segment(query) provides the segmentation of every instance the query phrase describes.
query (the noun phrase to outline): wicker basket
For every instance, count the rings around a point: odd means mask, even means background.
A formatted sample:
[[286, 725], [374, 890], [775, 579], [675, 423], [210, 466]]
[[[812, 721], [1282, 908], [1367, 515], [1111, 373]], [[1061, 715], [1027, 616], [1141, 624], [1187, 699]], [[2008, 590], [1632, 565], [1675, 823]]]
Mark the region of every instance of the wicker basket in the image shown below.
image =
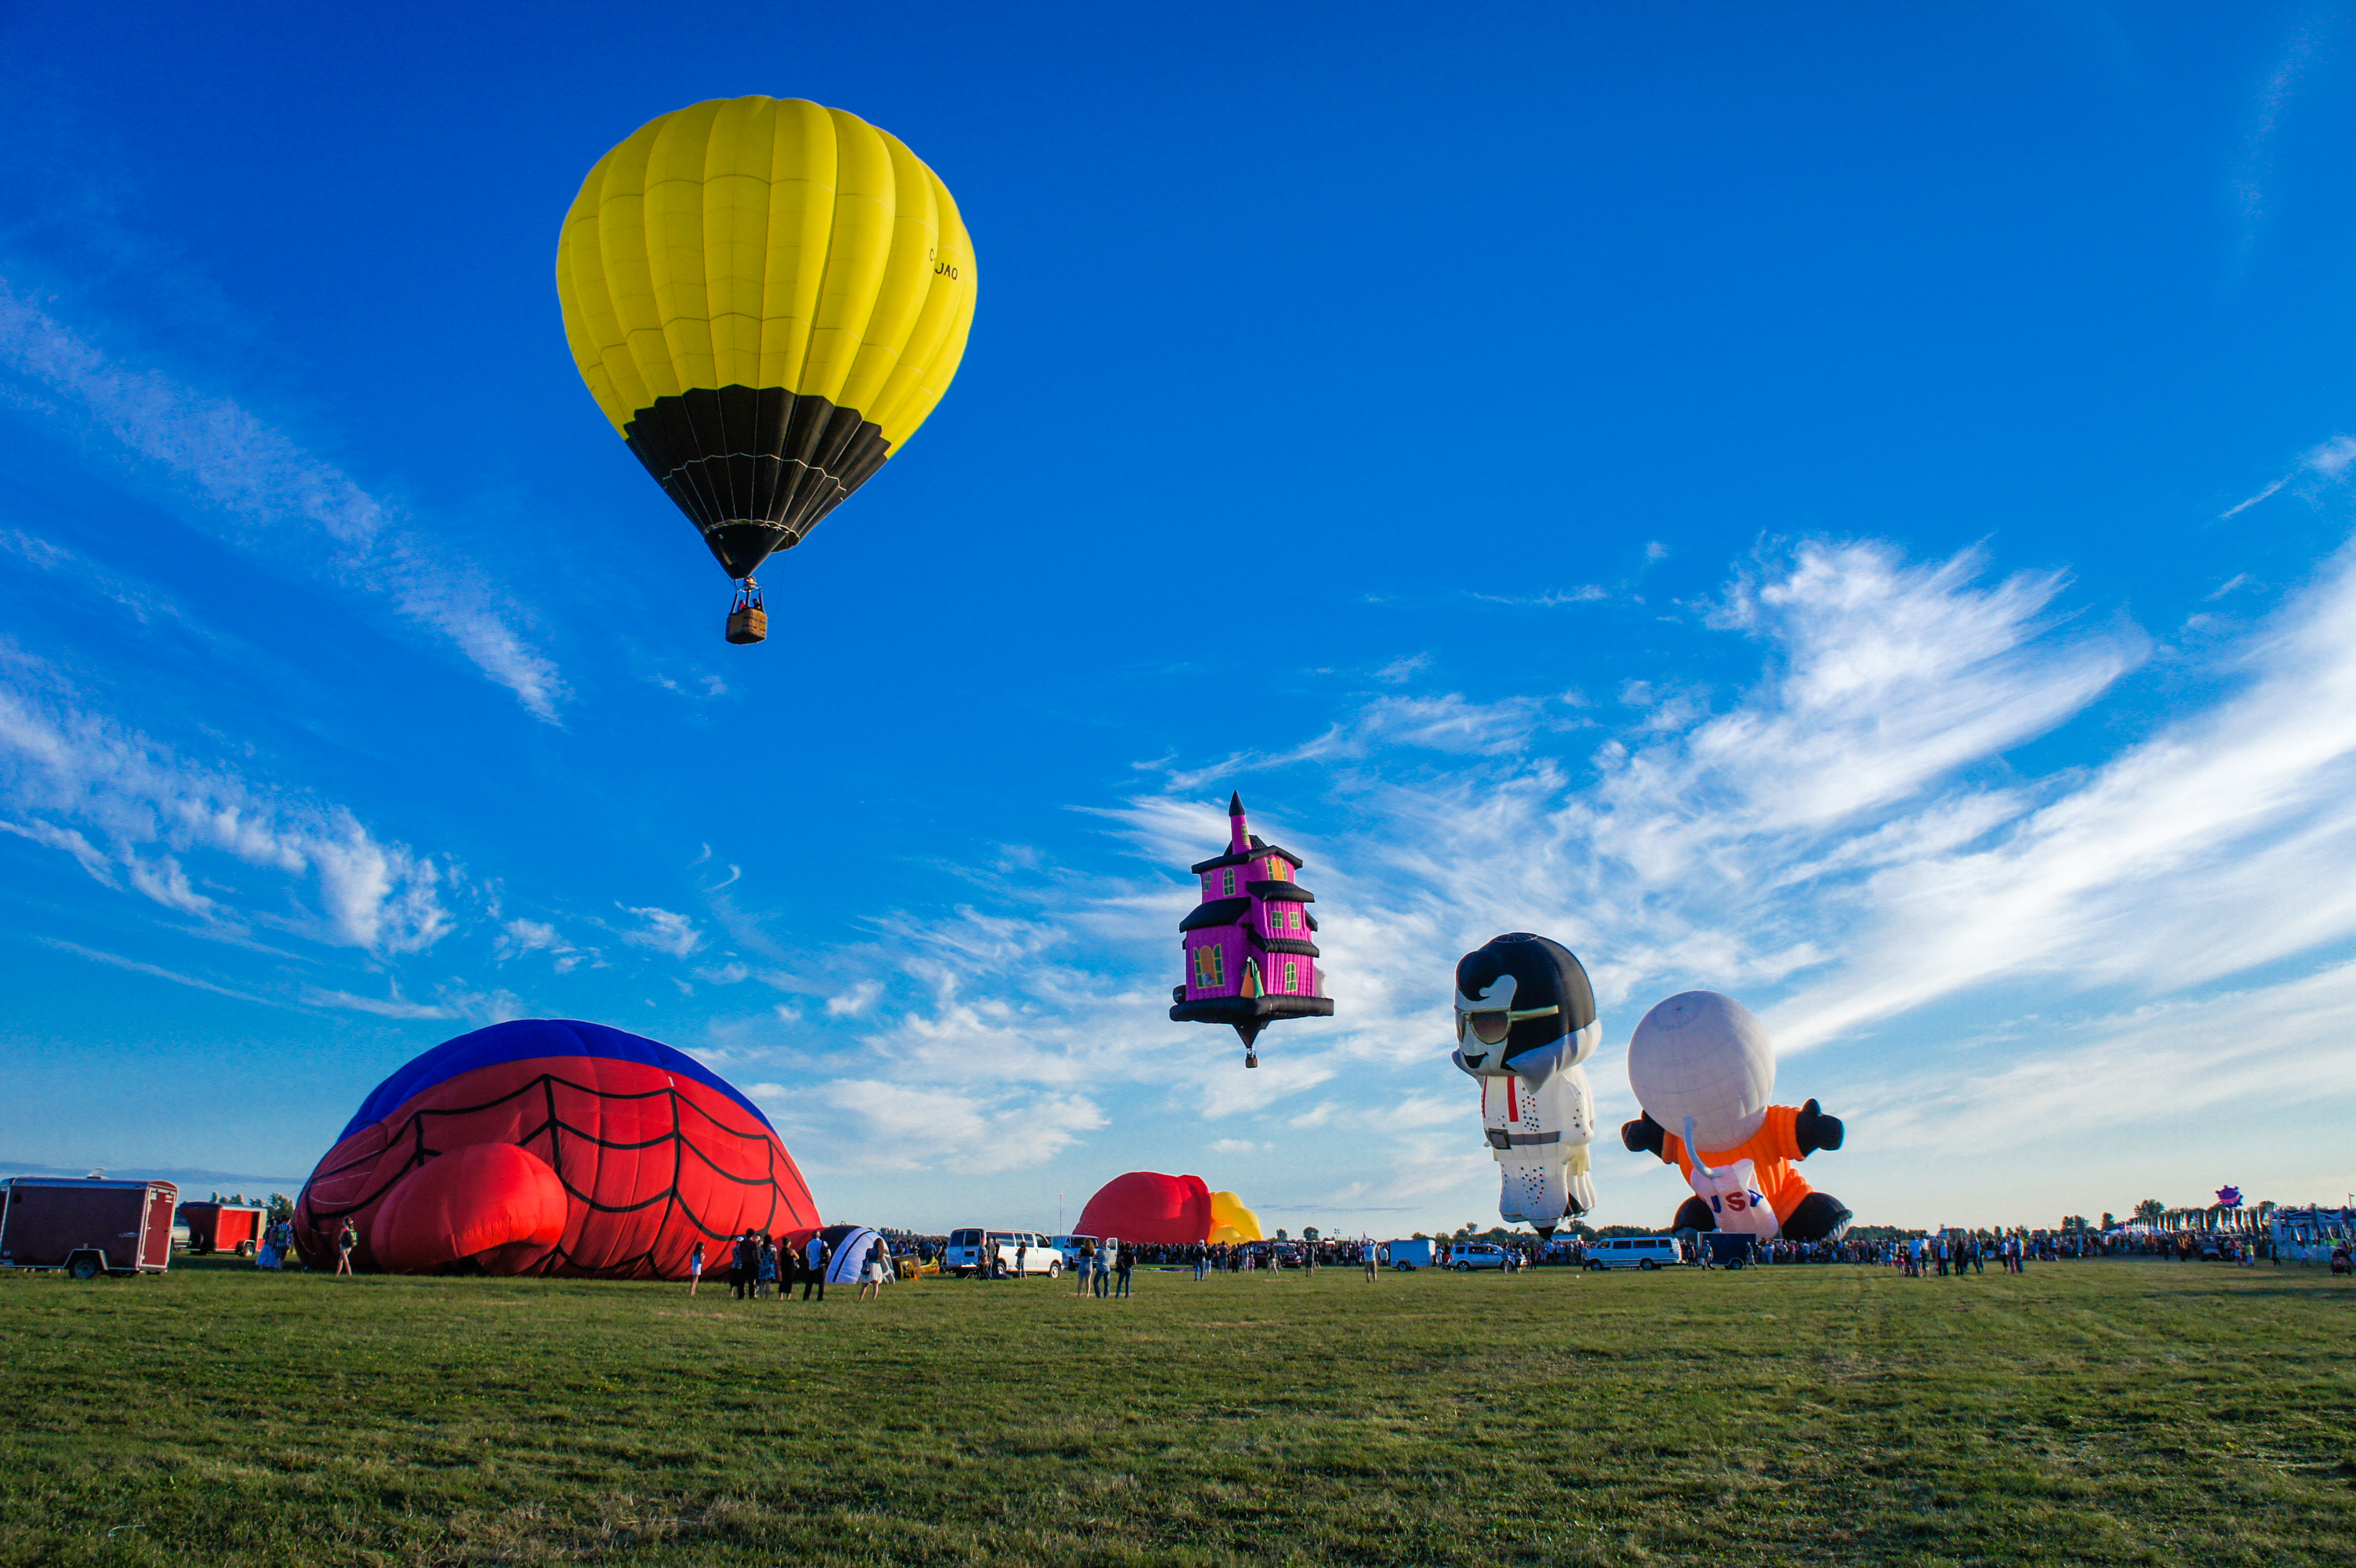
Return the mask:
[[766, 610], [758, 605], [734, 609], [728, 617], [726, 626], [726, 640], [732, 644], [749, 644], [761, 642], [766, 639]]

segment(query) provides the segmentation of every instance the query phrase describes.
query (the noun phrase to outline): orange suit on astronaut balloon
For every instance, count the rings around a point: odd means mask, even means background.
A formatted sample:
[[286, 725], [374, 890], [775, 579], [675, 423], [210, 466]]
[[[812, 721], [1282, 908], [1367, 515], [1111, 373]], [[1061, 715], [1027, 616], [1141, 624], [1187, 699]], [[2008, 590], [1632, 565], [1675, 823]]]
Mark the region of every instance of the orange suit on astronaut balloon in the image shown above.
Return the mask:
[[1838, 1237], [1853, 1215], [1840, 1201], [1816, 1190], [1794, 1166], [1814, 1152], [1841, 1147], [1845, 1128], [1813, 1099], [1799, 1107], [1769, 1104], [1775, 1072], [1772, 1047], [1757, 1018], [1732, 999], [1712, 992], [1688, 992], [1670, 998], [1653, 1008], [1637, 1026], [1629, 1047], [1629, 1079], [1644, 1114], [1622, 1127], [1624, 1145], [1678, 1165], [1694, 1191], [1675, 1215], [1674, 1228], [1813, 1241]]

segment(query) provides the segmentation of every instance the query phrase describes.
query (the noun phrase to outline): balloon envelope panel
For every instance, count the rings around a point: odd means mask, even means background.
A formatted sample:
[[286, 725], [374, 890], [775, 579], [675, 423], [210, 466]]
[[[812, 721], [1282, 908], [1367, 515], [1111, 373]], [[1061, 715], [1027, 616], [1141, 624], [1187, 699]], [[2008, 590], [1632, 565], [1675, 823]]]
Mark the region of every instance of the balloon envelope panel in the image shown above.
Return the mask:
[[[790, 1155], [759, 1111], [709, 1069], [659, 1043], [595, 1026], [538, 1019], [499, 1026], [447, 1043], [408, 1065], [378, 1089], [306, 1185], [296, 1212], [297, 1246], [312, 1264], [333, 1263], [337, 1236], [348, 1220], [359, 1230], [358, 1265], [415, 1272], [466, 1262], [494, 1273], [596, 1277], [682, 1277], [695, 1240], [717, 1243], [749, 1228], [776, 1234], [805, 1233], [819, 1223], [816, 1205]], [[504, 1144], [519, 1153], [461, 1170], [444, 1165], [455, 1152]], [[562, 1193], [562, 1227], [552, 1244], [533, 1245], [546, 1221], [551, 1190]], [[432, 1213], [433, 1223], [402, 1218]]]

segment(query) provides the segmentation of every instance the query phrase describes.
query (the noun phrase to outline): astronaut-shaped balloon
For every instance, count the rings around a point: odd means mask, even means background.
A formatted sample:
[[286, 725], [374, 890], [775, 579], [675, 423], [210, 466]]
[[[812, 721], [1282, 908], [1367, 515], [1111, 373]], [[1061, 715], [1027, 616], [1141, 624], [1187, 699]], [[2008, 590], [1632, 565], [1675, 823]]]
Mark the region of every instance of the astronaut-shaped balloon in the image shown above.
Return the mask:
[[1797, 1108], [1770, 1104], [1775, 1071], [1772, 1046], [1758, 1019], [1740, 1004], [1719, 993], [1699, 990], [1673, 996], [1654, 1007], [1638, 1025], [1629, 1046], [1629, 1079], [1644, 1114], [1622, 1127], [1625, 1146], [1680, 1165], [1694, 1191], [1676, 1213], [1674, 1229], [1816, 1240], [1838, 1236], [1853, 1216], [1837, 1199], [1815, 1191], [1793, 1165], [1814, 1152], [1840, 1148], [1845, 1133], [1840, 1120], [1822, 1113], [1815, 1099]]
[[1595, 1202], [1588, 1154], [1594, 1129], [1593, 1094], [1580, 1064], [1597, 1049], [1601, 1030], [1589, 979], [1575, 954], [1550, 939], [1519, 932], [1502, 935], [1459, 961], [1455, 1001], [1458, 1046], [1451, 1059], [1482, 1084], [1483, 1130], [1501, 1169], [1500, 1215], [1549, 1236], [1561, 1220], [1589, 1211]]

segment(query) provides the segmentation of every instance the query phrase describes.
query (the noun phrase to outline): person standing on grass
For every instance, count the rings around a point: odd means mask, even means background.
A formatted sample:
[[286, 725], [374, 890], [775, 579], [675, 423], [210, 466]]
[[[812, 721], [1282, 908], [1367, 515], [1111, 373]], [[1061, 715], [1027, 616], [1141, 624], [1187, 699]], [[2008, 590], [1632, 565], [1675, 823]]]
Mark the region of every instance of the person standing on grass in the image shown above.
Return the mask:
[[703, 1240], [700, 1238], [693, 1245], [689, 1263], [691, 1287], [690, 1292], [691, 1298], [695, 1295], [705, 1263], [705, 1249]]
[[348, 1219], [337, 1240], [337, 1263], [336, 1273], [338, 1276], [350, 1275], [353, 1272], [350, 1260], [359, 1240], [357, 1230], [353, 1222]]
[[1378, 1253], [1376, 1245], [1369, 1236], [1361, 1242], [1361, 1251], [1364, 1266], [1364, 1276], [1366, 1283], [1376, 1283], [1378, 1279]]
[[806, 1267], [802, 1300], [809, 1302], [814, 1286], [819, 1302], [823, 1303], [827, 1268], [831, 1257], [831, 1250], [821, 1233], [813, 1233], [805, 1253]]
[[771, 1298], [775, 1291], [778, 1274], [777, 1252], [774, 1244], [765, 1234], [760, 1241], [756, 1262], [755, 1298], [765, 1300]]
[[872, 1242], [862, 1264], [859, 1294], [860, 1300], [879, 1299], [881, 1287], [885, 1278], [885, 1251], [884, 1243], [880, 1238]]
[[1117, 1266], [1118, 1281], [1116, 1294], [1119, 1299], [1129, 1299], [1131, 1294], [1131, 1281], [1135, 1260], [1135, 1246], [1121, 1248]]
[[1028, 1237], [1018, 1238], [1016, 1248], [1015, 1276], [1018, 1280], [1027, 1278], [1027, 1255], [1029, 1248]]

